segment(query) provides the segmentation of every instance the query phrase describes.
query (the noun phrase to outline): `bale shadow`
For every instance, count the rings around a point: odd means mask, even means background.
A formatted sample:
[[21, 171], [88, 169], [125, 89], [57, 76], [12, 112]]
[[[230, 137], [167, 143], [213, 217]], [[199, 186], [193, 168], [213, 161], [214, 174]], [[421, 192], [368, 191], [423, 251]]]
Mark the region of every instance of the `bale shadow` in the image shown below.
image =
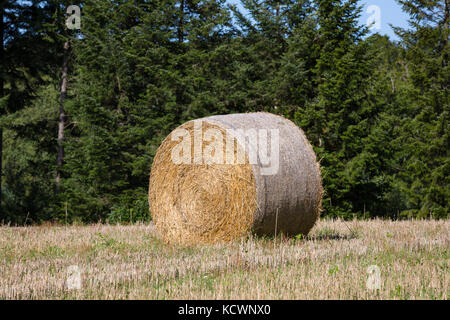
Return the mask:
[[335, 232], [331, 233], [321, 233], [313, 235], [309, 235], [304, 238], [305, 240], [310, 241], [314, 241], [333, 240], [350, 240], [358, 238], [358, 236], [356, 233], [346, 234], [342, 234], [338, 232]]
[[261, 236], [257, 235], [256, 238], [264, 240], [268, 242], [272, 242], [276, 240], [280, 240], [282, 242], [288, 242], [292, 241], [296, 242], [301, 241], [329, 241], [350, 240], [360, 238], [360, 234], [356, 231], [352, 231], [348, 233], [345, 233], [330, 229], [324, 229], [318, 231], [313, 234], [310, 234], [306, 236], [302, 234], [286, 234], [282, 233], [275, 235], [267, 235]]

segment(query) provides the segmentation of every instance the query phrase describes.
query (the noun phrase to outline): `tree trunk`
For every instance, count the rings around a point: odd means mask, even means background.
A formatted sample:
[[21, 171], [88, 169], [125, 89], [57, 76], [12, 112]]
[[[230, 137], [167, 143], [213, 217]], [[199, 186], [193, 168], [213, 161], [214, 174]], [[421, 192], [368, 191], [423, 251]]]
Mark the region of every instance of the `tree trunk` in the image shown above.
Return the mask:
[[65, 120], [66, 116], [64, 108], [64, 104], [67, 92], [67, 85], [68, 63], [68, 55], [70, 47], [69, 39], [64, 44], [64, 54], [62, 70], [61, 88], [60, 97], [59, 111], [58, 134], [58, 145], [57, 164], [56, 187], [56, 193], [59, 193], [61, 188], [60, 189], [61, 174], [64, 157], [64, 148], [63, 144], [64, 140], [64, 134]]
[[180, 11], [179, 15], [180, 15], [179, 19], [178, 32], [178, 39], [179, 43], [182, 43], [184, 40], [184, 32], [183, 28], [184, 18], [184, 6], [185, 2], [186, 1], [182, 0], [180, 2]]
[[[4, 15], [4, 1], [1, 1], [0, 6], [0, 18], [1, 16], [0, 25], [1, 46], [0, 49], [0, 62], [1, 66], [0, 75], [0, 98], [4, 98], [4, 75], [5, 69], [4, 71], [5, 66], [4, 51], [4, 23], [3, 19]], [[3, 175], [2, 166], [2, 146], [3, 128], [0, 128], [0, 216], [4, 215], [3, 214], [1, 205], [2, 203], [2, 191], [1, 193], [2, 185], [2, 173]], [[4, 110], [0, 110], [0, 114], [3, 115]]]
[[[444, 54], [446, 54], [445, 51], [448, 41], [449, 20], [450, 16], [450, 0], [446, 0], [445, 2], [445, 6], [444, 11], [445, 9], [444, 18], [444, 26], [443, 30], [444, 30], [443, 38], [442, 49], [444, 52]], [[445, 61], [446, 60], [448, 59], [447, 55], [445, 60], [444, 58], [445, 66], [448, 62], [449, 61]]]

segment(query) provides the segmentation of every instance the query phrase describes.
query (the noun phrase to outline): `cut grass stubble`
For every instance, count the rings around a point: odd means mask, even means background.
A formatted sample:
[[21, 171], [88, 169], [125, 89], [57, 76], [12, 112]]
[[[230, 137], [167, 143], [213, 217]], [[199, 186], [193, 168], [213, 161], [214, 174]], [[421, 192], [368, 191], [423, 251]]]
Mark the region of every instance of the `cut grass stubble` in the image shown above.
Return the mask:
[[[207, 246], [178, 247], [165, 244], [156, 237], [154, 226], [142, 224], [125, 226], [102, 225], [47, 227], [0, 227], [0, 299], [448, 299], [449, 261], [449, 221], [400, 221], [396, 222], [379, 220], [342, 222], [321, 219], [307, 237], [293, 237], [259, 238], [251, 236], [232, 243]], [[70, 266], [77, 266], [81, 272], [82, 285], [79, 290], [67, 288], [67, 271]], [[371, 290], [366, 287], [368, 276], [367, 269], [374, 264], [381, 270], [381, 284], [379, 289]]]

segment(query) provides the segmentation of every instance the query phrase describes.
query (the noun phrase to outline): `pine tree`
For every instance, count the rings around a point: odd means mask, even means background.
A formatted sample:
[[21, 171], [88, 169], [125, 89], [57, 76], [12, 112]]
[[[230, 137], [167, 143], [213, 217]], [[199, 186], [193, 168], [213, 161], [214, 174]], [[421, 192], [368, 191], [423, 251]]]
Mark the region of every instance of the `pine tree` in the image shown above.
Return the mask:
[[[38, 220], [37, 214], [38, 208], [42, 203], [35, 200], [40, 197], [47, 198], [40, 193], [44, 188], [36, 188], [40, 190], [30, 197], [31, 191], [24, 196], [23, 191], [33, 189], [21, 184], [26, 181], [15, 178], [20, 174], [16, 170], [17, 159], [11, 160], [11, 155], [16, 155], [20, 157], [22, 163], [37, 160], [29, 153], [18, 154], [13, 148], [10, 139], [15, 136], [23, 137], [27, 142], [23, 141], [25, 145], [36, 136], [36, 132], [23, 127], [25, 115], [34, 120], [34, 109], [29, 108], [33, 105], [33, 101], [51, 81], [52, 73], [58, 56], [50, 45], [46, 36], [46, 25], [52, 22], [53, 11], [49, 9], [47, 1], [1, 1], [2, 25], [2, 35], [1, 84], [1, 119], [0, 138], [5, 131], [5, 139], [0, 139], [0, 157], [4, 160], [0, 176], [4, 176], [6, 181], [2, 186], [2, 193], [8, 196], [4, 204], [5, 210], [2, 217], [14, 222], [29, 214], [31, 220]], [[4, 154], [2, 144], [8, 146]], [[45, 174], [40, 172], [35, 172], [34, 176]], [[17, 121], [12, 121], [13, 118], [22, 119]], [[27, 175], [30, 179], [33, 175]], [[16, 207], [12, 204], [16, 201]]]
[[450, 174], [449, 141], [449, 123], [450, 105], [449, 92], [450, 74], [448, 61], [449, 55], [448, 37], [450, 32], [448, 28], [450, 4], [448, 0], [409, 0], [399, 2], [410, 16], [411, 30], [396, 29], [405, 48], [405, 60], [407, 64], [407, 75], [408, 89], [404, 92], [405, 102], [409, 107], [404, 116], [410, 120], [403, 123], [400, 142], [403, 146], [401, 153], [404, 159], [403, 170], [399, 175], [402, 185], [402, 191], [407, 194], [409, 211], [405, 211], [405, 214], [425, 217], [448, 217], [448, 202], [450, 198], [449, 178]]
[[[322, 0], [317, 2], [315, 9], [315, 18], [309, 20], [292, 39], [288, 52], [285, 67], [289, 73], [287, 79], [293, 79], [291, 72], [295, 72], [302, 81], [293, 89], [287, 101], [291, 101], [287, 111], [292, 114], [298, 124], [305, 129], [317, 152], [321, 163], [325, 188], [324, 207], [327, 215], [348, 217], [350, 214], [364, 211], [364, 204], [361, 199], [371, 186], [363, 184], [362, 176], [357, 176], [351, 168], [353, 159], [361, 153], [363, 145], [361, 139], [367, 135], [371, 127], [367, 119], [371, 111], [363, 108], [363, 102], [366, 97], [367, 79], [371, 73], [370, 64], [371, 58], [368, 52], [368, 44], [361, 39], [366, 30], [357, 23], [360, 12], [357, 1]], [[297, 48], [306, 55], [296, 55]], [[295, 68], [297, 58], [299, 62]]]
[[86, 221], [104, 219], [109, 212], [132, 210], [136, 199], [146, 202], [150, 165], [157, 148], [164, 137], [176, 126], [187, 120], [217, 111], [214, 82], [217, 74], [213, 68], [219, 65], [218, 61], [212, 61], [211, 54], [227, 37], [228, 14], [223, 5], [224, 1], [142, 1], [113, 3], [106, 0], [100, 0], [83, 5], [83, 37], [73, 43], [76, 56], [76, 80], [73, 87], [76, 97], [68, 102], [68, 109], [73, 125], [67, 139], [64, 191], [62, 202], [68, 202], [69, 213]]
[[[280, 82], [284, 81], [284, 75], [282, 71], [282, 58], [288, 49], [288, 43], [294, 34], [298, 34], [300, 29], [304, 26], [303, 22], [311, 11], [312, 4], [309, 0], [297, 1], [286, 0], [274, 1], [243, 0], [242, 4], [249, 13], [249, 18], [235, 8], [232, 8], [241, 35], [238, 40], [240, 51], [239, 67], [236, 71], [235, 76], [238, 83], [234, 86], [240, 89], [241, 98], [240, 102], [244, 107], [244, 111], [257, 111], [262, 110], [276, 112], [280, 112], [282, 101], [286, 96], [280, 91]], [[284, 83], [283, 89], [291, 84]]]

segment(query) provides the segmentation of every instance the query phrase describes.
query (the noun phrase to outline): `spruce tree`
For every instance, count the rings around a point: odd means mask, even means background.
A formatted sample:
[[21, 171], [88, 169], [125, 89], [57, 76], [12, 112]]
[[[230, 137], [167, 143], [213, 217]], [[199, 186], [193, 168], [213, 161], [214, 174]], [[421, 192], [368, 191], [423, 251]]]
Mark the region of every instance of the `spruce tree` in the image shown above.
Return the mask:
[[409, 211], [405, 211], [405, 215], [424, 217], [447, 217], [450, 194], [449, 122], [450, 110], [449, 87], [450, 80], [449, 62], [448, 30], [450, 4], [449, 0], [409, 0], [399, 2], [410, 16], [410, 29], [404, 30], [397, 27], [396, 31], [405, 49], [405, 54], [404, 58], [407, 64], [407, 78], [408, 88], [404, 93], [408, 108], [404, 115], [408, 120], [403, 123], [400, 142], [403, 146], [401, 153], [404, 159], [403, 170], [399, 173], [399, 177], [402, 182], [402, 191], [407, 195]]

